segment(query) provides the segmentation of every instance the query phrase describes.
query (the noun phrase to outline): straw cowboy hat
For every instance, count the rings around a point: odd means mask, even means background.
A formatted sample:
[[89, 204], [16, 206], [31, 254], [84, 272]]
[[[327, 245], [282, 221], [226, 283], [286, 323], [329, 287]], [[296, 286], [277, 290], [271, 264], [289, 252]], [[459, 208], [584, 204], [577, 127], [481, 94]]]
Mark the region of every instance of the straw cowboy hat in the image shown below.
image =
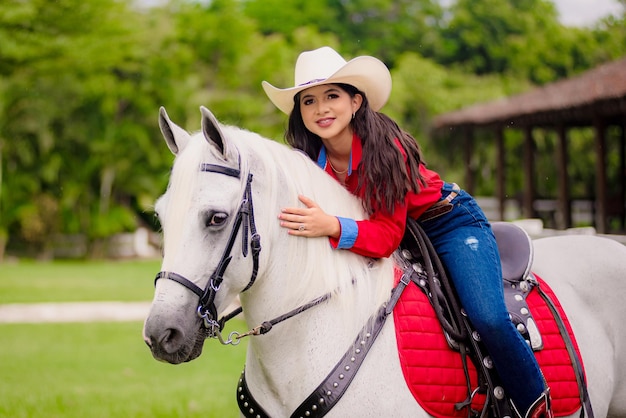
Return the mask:
[[377, 111], [384, 106], [390, 94], [392, 82], [389, 70], [383, 62], [376, 58], [369, 56], [360, 56], [353, 59], [348, 62], [332, 48], [326, 46], [318, 49], [301, 53], [297, 60], [295, 68], [295, 86], [282, 89], [275, 87], [266, 81], [262, 81], [262, 86], [272, 103], [284, 113], [289, 114], [293, 109], [295, 95], [305, 89], [322, 84], [341, 83], [352, 85], [365, 94], [372, 109]]

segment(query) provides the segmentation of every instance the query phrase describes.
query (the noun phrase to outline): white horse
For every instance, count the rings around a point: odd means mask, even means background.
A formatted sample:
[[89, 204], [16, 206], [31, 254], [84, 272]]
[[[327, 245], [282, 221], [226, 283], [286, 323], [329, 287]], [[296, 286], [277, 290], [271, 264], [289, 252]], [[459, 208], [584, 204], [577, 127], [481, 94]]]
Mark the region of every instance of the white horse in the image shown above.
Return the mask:
[[[307, 194], [329, 213], [359, 219], [365, 216], [359, 202], [306, 156], [283, 145], [238, 128], [219, 124], [208, 110], [202, 107], [202, 131], [191, 135], [171, 121], [163, 108], [160, 113], [160, 125], [169, 149], [176, 155], [167, 191], [155, 204], [164, 234], [162, 271], [156, 283], [154, 300], [144, 327], [144, 337], [156, 359], [176, 364], [199, 357], [207, 334], [203, 324], [211, 325], [239, 295], [246, 323], [252, 329], [269, 320], [280, 318], [266, 334], [249, 336], [245, 372], [249, 392], [270, 417], [289, 417], [318, 386], [352, 345], [357, 334], [389, 296], [394, 284], [392, 259], [370, 260], [343, 250], [332, 250], [326, 238], [307, 239], [288, 235], [276, 219], [281, 207], [298, 205], [297, 194]], [[586, 371], [589, 393], [596, 417], [626, 417], [626, 302], [626, 247], [604, 238], [570, 236], [536, 240], [534, 270], [551, 286], [567, 313], [577, 339]], [[417, 402], [405, 383], [397, 353], [394, 320], [387, 320], [349, 387], [327, 415], [335, 417], [429, 417]], [[292, 316], [293, 310], [321, 297], [311, 308]], [[206, 303], [198, 316], [198, 296]], [[254, 251], [260, 237], [261, 252]]]

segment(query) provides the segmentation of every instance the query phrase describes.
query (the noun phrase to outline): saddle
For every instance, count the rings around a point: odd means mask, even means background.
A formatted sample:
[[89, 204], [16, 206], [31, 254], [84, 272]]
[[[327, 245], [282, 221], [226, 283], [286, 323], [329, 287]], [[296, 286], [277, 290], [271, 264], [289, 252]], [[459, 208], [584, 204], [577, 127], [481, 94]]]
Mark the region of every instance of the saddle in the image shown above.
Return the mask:
[[[432, 245], [418, 223], [409, 219], [406, 232], [401, 244], [397, 263], [426, 296], [431, 305], [440, 324], [449, 348], [460, 353], [467, 384], [467, 398], [454, 406], [459, 411], [467, 407], [469, 416], [516, 417], [509, 398], [500, 385], [500, 379], [492, 364], [488, 353], [479, 336], [470, 324], [461, 307], [454, 289]], [[543, 338], [527, 302], [527, 297], [535, 287], [541, 293], [538, 281], [531, 272], [533, 249], [531, 239], [525, 231], [512, 223], [494, 222], [492, 226], [500, 253], [503, 277], [503, 285], [506, 305], [512, 320], [517, 329], [534, 351], [541, 351], [543, 347]], [[581, 376], [579, 383], [580, 399], [588, 399], [584, 382], [584, 373], [578, 359], [572, 358], [572, 363], [578, 365], [577, 375]], [[477, 388], [470, 386], [469, 358], [478, 376]], [[472, 408], [476, 402], [475, 397], [484, 397], [483, 410], [478, 412]], [[555, 309], [553, 314], [558, 321], [559, 314]]]

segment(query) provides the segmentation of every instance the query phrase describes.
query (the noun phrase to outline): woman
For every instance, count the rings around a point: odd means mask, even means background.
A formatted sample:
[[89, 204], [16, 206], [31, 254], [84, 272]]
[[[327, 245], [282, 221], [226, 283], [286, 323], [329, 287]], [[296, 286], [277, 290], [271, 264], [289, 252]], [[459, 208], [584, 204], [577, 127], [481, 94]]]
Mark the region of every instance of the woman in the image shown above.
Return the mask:
[[301, 53], [295, 66], [295, 87], [279, 89], [264, 81], [263, 87], [270, 100], [290, 118], [285, 137], [290, 145], [307, 153], [324, 170], [361, 199], [369, 216], [368, 220], [357, 220], [338, 217], [326, 213], [313, 201], [305, 196], [298, 196], [305, 207], [284, 208], [279, 215], [280, 224], [292, 235], [304, 237], [328, 236], [331, 246], [372, 258], [388, 257], [397, 249], [404, 234], [407, 215], [417, 220], [432, 242], [454, 284], [462, 304], [470, 320], [480, 334], [501, 377], [504, 388], [512, 400], [521, 417], [551, 417], [549, 393], [533, 353], [510, 320], [504, 301], [499, 257], [494, 235], [485, 216], [473, 198], [454, 184], [444, 182], [436, 172], [426, 168], [416, 141], [392, 120], [378, 111], [387, 102], [391, 89], [391, 76], [385, 64], [373, 57], [361, 56], [347, 62], [329, 46]]

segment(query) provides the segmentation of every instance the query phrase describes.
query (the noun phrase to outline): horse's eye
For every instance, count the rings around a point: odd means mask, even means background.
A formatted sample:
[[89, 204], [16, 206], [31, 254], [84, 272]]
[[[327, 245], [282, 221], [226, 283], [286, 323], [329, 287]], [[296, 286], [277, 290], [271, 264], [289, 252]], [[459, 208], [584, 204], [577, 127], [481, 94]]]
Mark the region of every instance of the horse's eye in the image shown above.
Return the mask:
[[208, 214], [207, 215], [205, 221], [205, 226], [208, 227], [213, 227], [220, 226], [225, 223], [228, 217], [226, 213], [217, 212], [213, 212]]

